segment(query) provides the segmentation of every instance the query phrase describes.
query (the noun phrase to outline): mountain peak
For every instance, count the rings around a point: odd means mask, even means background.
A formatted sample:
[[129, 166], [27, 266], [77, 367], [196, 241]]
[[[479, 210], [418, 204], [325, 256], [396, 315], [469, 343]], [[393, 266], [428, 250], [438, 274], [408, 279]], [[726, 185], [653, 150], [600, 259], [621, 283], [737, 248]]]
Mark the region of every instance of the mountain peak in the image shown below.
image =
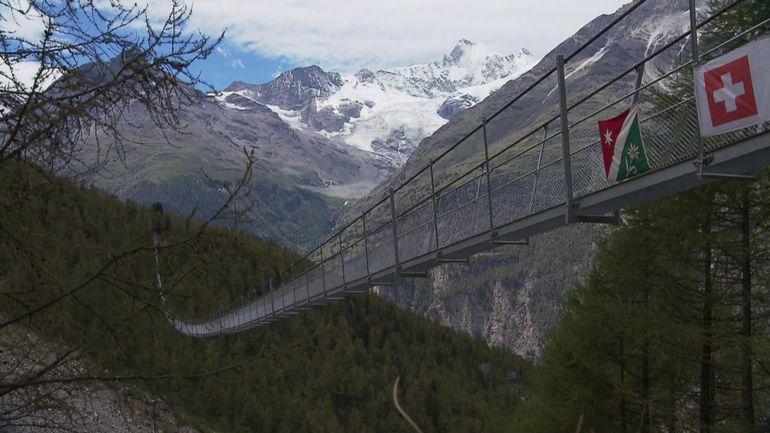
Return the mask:
[[327, 72], [317, 65], [313, 65], [305, 67], [299, 67], [282, 73], [273, 81], [278, 83], [283, 82], [295, 82], [324, 91], [340, 87], [343, 83], [340, 74], [336, 73]]
[[235, 80], [237, 81], [234, 81], [230, 84], [223, 90], [226, 92], [235, 92], [243, 90], [253, 86], [253, 85], [240, 80]]
[[443, 60], [445, 65], [454, 63], [455, 64], [461, 61], [462, 58], [467, 56], [470, 51], [472, 51], [478, 47], [476, 43], [471, 41], [467, 39], [460, 39], [452, 50], [449, 55], [445, 55]]
[[224, 90], [228, 92], [249, 92], [251, 98], [256, 98], [259, 102], [270, 105], [275, 105], [284, 109], [298, 110], [304, 107], [316, 98], [327, 97], [337, 91], [344, 83], [340, 74], [333, 72], [327, 72], [317, 65], [312, 65], [305, 67], [299, 67], [282, 73], [273, 80], [267, 83], [254, 85], [238, 81], [233, 82]]
[[457, 41], [456, 47], [463, 46], [474, 46], [477, 44], [476, 43], [467, 39], [463, 38]]

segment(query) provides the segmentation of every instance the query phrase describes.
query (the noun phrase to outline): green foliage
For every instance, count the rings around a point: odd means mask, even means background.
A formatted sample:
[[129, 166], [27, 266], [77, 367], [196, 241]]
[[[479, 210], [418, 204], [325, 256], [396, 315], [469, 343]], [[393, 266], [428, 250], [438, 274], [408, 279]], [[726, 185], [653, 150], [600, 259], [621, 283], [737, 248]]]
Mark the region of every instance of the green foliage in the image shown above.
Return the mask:
[[[389, 432], [410, 430], [390, 401], [394, 377], [401, 375], [400, 401], [425, 432], [451, 431], [480, 432], [504, 431], [521, 398], [520, 377], [529, 375], [528, 364], [503, 349], [490, 349], [486, 344], [399, 309], [373, 296], [362, 296], [323, 307], [265, 327], [235, 335], [205, 339], [185, 338], [171, 329], [158, 305], [158, 294], [154, 287], [153, 237], [161, 246], [160, 265], [169, 309], [178, 316], [197, 318], [264, 290], [268, 280], [289, 276], [276, 274], [298, 257], [272, 242], [260, 240], [246, 234], [219, 228], [208, 228], [198, 235], [201, 223], [191, 222], [128, 202], [122, 203], [101, 191], [80, 189], [73, 185], [12, 164], [0, 165], [0, 234], [0, 294], [3, 317], [15, 317], [59, 296], [63, 299], [20, 322], [64, 346], [76, 347], [89, 363], [91, 372], [104, 375], [137, 374], [149, 377], [172, 375], [170, 379], [138, 382], [165, 397], [192, 422], [218, 432]], [[73, 289], [93, 274], [97, 277], [80, 289]]]
[[[582, 413], [587, 426], [597, 431], [744, 431], [761, 431], [759, 426], [770, 422], [770, 395], [767, 391], [770, 374], [763, 366], [769, 363], [770, 330], [761, 312], [767, 309], [770, 258], [766, 249], [770, 207], [770, 180], [765, 176], [755, 184], [716, 184], [627, 211], [624, 224], [603, 238], [587, 282], [575, 291], [567, 305], [560, 330], [553, 333], [535, 377], [534, 396], [521, 411], [520, 431], [535, 432], [572, 431]], [[749, 260], [753, 276], [753, 333], [748, 340], [741, 327], [743, 316], [744, 260]], [[746, 389], [743, 349], [748, 343], [755, 367], [749, 371], [755, 422], [748, 422], [743, 411], [742, 390]], [[747, 229], [753, 248], [747, 255], [741, 243], [743, 229]], [[709, 421], [704, 421], [703, 404], [708, 404]], [[739, 217], [745, 209], [750, 209], [746, 219]]]
[[[342, 207], [343, 200], [330, 197], [285, 183], [278, 182], [270, 177], [256, 174], [246, 187], [247, 192], [235, 205], [240, 215], [237, 219], [228, 214], [214, 224], [239, 229], [260, 237], [274, 240], [282, 244], [298, 250], [313, 248], [332, 228], [337, 214]], [[122, 193], [126, 196], [132, 197], [146, 205], [154, 205], [150, 201], [161, 201], [163, 210], [180, 215], [188, 215], [194, 211], [196, 217], [207, 217], [216, 211], [224, 196], [219, 189], [219, 185], [198, 176], [173, 173], [158, 182], [146, 180], [131, 186], [129, 190]], [[223, 179], [237, 179], [238, 173], [229, 173]], [[120, 188], [113, 183], [105, 185], [112, 191]]]

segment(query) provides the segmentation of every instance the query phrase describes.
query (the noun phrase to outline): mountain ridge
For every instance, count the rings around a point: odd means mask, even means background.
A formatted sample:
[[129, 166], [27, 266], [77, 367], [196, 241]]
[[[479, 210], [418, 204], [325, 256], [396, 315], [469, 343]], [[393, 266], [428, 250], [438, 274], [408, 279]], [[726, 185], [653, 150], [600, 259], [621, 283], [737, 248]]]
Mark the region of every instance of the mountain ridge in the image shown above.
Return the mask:
[[262, 84], [250, 84], [243, 81], [234, 81], [222, 93], [209, 95], [231, 110], [241, 108], [227, 100], [235, 95], [263, 104], [275, 112], [296, 129], [312, 132], [382, 156], [396, 168], [403, 164], [420, 141], [458, 113], [483, 99], [506, 82], [529, 69], [537, 60], [530, 51], [523, 49], [514, 54], [502, 56], [483, 45], [462, 38], [453, 49], [440, 60], [428, 63], [374, 71], [362, 69], [354, 74], [342, 74], [326, 71], [315, 65], [297, 68], [282, 73], [273, 80]]

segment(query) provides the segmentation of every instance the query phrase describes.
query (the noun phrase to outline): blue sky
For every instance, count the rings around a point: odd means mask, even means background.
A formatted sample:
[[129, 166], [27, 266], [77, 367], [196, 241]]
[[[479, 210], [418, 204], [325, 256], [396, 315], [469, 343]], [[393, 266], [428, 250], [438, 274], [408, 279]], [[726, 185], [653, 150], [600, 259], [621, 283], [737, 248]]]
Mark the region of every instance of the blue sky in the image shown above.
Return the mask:
[[[613, 13], [627, 1], [621, 0], [551, 0], [544, 2], [520, 0], [284, 0], [277, 2], [234, 0], [194, 0], [192, 26], [206, 33], [216, 34], [226, 29], [226, 39], [216, 52], [199, 66], [205, 79], [220, 90], [236, 79], [257, 84], [268, 81], [279, 73], [297, 66], [316, 64], [327, 70], [350, 73], [365, 67], [372, 69], [404, 66], [438, 60], [452, 49], [457, 41], [463, 38], [486, 45], [501, 54], [512, 54], [524, 47], [541, 57], [597, 15]], [[153, 0], [150, 4], [151, 12], [162, 15], [167, 0]]]
[[280, 73], [301, 65], [283, 56], [271, 57], [262, 56], [258, 53], [246, 51], [238, 47], [234, 47], [225, 40], [208, 59], [200, 62], [196, 65], [200, 70], [205, 80], [217, 90], [221, 90], [234, 81], [239, 80], [254, 83], [263, 83], [271, 80]]

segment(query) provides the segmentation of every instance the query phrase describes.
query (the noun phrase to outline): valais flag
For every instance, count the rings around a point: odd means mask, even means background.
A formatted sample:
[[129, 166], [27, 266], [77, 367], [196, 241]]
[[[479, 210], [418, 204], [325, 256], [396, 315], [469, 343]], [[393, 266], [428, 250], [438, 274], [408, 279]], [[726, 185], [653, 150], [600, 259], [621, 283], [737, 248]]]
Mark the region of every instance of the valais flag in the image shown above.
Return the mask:
[[695, 88], [700, 129], [703, 136], [710, 136], [762, 123], [770, 120], [770, 38], [764, 38], [745, 45], [695, 68], [694, 70]]
[[616, 117], [598, 121], [605, 172], [608, 181], [613, 182], [620, 181], [649, 170], [649, 166], [639, 124], [637, 107], [633, 106]]

